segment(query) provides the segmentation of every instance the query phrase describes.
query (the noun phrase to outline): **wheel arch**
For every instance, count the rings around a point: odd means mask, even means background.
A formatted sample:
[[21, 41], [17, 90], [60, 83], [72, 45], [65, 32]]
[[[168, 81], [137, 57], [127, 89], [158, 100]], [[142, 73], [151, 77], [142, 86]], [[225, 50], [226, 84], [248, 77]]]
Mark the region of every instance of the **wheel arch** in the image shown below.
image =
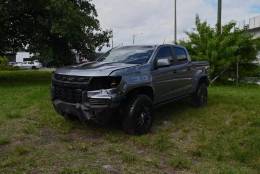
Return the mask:
[[198, 85], [202, 83], [205, 83], [208, 87], [210, 84], [210, 82], [208, 76], [204, 75], [206, 76], [201, 76], [198, 81], [198, 82], [197, 86]]
[[126, 98], [131, 98], [132, 96], [141, 95], [147, 95], [153, 102], [154, 98], [154, 91], [152, 87], [150, 86], [143, 86], [139, 87], [133, 88], [126, 93]]
[[200, 84], [203, 83], [205, 83], [208, 87], [210, 85], [210, 81], [207, 75], [200, 75], [202, 76], [197, 76], [199, 77], [195, 78], [196, 79], [193, 84], [193, 92], [195, 92]]

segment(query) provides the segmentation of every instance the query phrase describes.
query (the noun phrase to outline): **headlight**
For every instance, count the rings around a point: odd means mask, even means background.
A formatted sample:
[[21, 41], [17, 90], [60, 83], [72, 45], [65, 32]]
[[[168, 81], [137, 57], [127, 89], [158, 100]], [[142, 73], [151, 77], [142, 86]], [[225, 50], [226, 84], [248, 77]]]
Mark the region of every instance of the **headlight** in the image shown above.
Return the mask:
[[104, 89], [110, 89], [118, 87], [120, 83], [122, 78], [118, 76], [114, 77], [107, 76], [109, 77], [94, 77], [91, 81], [88, 89], [91, 91]]

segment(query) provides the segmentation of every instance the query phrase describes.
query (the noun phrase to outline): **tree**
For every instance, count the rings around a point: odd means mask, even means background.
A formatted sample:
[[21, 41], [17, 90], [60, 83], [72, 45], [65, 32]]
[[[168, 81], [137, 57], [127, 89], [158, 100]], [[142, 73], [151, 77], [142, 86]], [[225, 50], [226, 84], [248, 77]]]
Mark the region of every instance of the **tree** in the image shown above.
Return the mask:
[[227, 24], [222, 27], [222, 32], [220, 35], [215, 28], [211, 27], [207, 22], [202, 22], [198, 15], [196, 18], [196, 30], [193, 32], [187, 32], [188, 37], [188, 41], [181, 41], [180, 44], [186, 46], [190, 52], [194, 60], [205, 60], [209, 61], [211, 67], [210, 72], [212, 78], [218, 76], [221, 72], [225, 72], [225, 75], [221, 78], [236, 78], [237, 63], [243, 72], [247, 66], [243, 65], [249, 64], [256, 59], [256, 53], [257, 53], [253, 36], [249, 34], [246, 30], [242, 30], [236, 27], [236, 23], [232, 22]]
[[0, 51], [3, 52], [11, 50], [16, 51], [21, 48], [25, 48], [31, 52], [36, 53], [40, 53], [40, 56], [53, 61], [57, 64], [62, 65], [67, 65], [73, 63], [74, 59], [74, 52], [85, 54], [92, 54], [97, 49], [109, 43], [110, 31], [102, 31], [97, 17], [97, 13], [93, 4], [88, 0], [33, 0], [35, 1], [27, 0], [1, 0], [0, 7], [1, 14], [0, 15], [0, 23], [2, 27], [0, 29]]
[[258, 38], [256, 39], [255, 40], [257, 50], [260, 50], [260, 38]]

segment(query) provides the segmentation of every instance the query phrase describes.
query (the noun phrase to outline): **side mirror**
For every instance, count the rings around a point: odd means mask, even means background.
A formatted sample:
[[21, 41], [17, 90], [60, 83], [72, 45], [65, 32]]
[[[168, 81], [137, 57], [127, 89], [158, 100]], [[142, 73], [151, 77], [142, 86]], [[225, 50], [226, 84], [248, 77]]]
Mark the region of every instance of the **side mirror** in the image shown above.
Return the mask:
[[162, 59], [158, 59], [157, 64], [156, 62], [156, 67], [159, 68], [163, 67], [167, 67], [171, 65], [171, 63], [169, 58], [164, 58]]

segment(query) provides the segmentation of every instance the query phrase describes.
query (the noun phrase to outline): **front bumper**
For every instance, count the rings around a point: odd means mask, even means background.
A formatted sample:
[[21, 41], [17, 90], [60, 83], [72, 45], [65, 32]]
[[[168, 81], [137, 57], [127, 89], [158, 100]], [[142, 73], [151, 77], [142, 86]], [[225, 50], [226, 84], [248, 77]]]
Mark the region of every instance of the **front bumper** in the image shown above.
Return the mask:
[[52, 94], [53, 98], [52, 99], [55, 110], [60, 114], [64, 116], [75, 116], [79, 118], [80, 120], [85, 121], [91, 120], [100, 123], [106, 122], [112, 117], [113, 111], [115, 111], [119, 106], [123, 98], [117, 91], [116, 89], [107, 89], [109, 90], [87, 91], [83, 91], [82, 94], [82, 102], [80, 103], [72, 103], [60, 100], [60, 99], [55, 98], [54, 90], [52, 90]]

